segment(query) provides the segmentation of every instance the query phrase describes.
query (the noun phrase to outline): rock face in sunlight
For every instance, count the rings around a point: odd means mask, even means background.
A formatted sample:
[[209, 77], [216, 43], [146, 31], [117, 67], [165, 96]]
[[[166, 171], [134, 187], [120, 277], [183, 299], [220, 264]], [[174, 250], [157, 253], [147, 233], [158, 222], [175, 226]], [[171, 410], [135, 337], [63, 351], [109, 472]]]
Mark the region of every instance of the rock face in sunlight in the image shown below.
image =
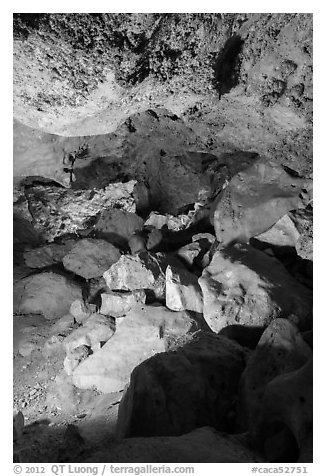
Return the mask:
[[292, 13], [15, 13], [13, 18], [14, 114], [13, 174], [14, 388], [14, 461], [20, 463], [72, 462], [227, 463], [306, 463], [312, 461], [313, 247], [312, 102], [312, 14]]

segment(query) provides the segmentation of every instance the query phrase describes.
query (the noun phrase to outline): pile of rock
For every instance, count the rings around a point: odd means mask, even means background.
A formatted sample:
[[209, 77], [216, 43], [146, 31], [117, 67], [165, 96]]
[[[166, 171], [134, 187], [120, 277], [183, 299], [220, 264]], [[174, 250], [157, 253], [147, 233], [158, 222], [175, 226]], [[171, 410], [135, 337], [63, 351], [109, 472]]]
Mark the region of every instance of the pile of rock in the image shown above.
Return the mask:
[[[25, 253], [25, 265], [42, 271], [22, 279], [15, 284], [15, 311], [19, 313], [41, 313], [48, 319], [54, 319], [53, 330], [65, 352], [64, 368], [75, 387], [107, 393], [125, 390], [120, 406], [117, 427], [117, 438], [133, 438], [131, 447], [124, 440], [113, 452], [97, 454], [97, 461], [127, 461], [126, 451], [143, 456], [142, 461], [194, 461], [198, 462], [311, 461], [312, 415], [312, 350], [306, 333], [312, 331], [312, 292], [304, 283], [311, 280], [306, 262], [300, 283], [286, 257], [295, 255], [297, 262], [310, 245], [301, 245], [308, 240], [294, 216], [307, 218], [311, 203], [306, 194], [309, 184], [273, 163], [260, 159], [248, 168], [235, 174], [219, 191], [214, 201], [208, 199], [202, 207], [211, 214], [212, 223], [203, 222], [200, 235], [192, 217], [185, 226], [165, 215], [152, 214], [145, 220], [132, 213], [114, 209], [105, 211], [95, 226], [96, 237], [36, 248]], [[49, 271], [47, 266], [60, 263], [62, 268]], [[129, 456], [130, 461], [138, 461], [138, 456]]]

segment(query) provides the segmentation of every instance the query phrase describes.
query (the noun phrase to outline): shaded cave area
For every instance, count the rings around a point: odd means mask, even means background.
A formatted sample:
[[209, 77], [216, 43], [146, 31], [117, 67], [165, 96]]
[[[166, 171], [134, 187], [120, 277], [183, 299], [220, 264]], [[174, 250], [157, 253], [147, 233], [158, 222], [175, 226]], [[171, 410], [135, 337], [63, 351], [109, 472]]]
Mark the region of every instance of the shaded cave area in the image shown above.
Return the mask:
[[148, 463], [312, 463], [313, 259], [312, 53], [312, 14], [93, 14], [18, 14], [14, 14], [14, 139], [13, 348], [14, 426], [13, 461], [19, 463]]

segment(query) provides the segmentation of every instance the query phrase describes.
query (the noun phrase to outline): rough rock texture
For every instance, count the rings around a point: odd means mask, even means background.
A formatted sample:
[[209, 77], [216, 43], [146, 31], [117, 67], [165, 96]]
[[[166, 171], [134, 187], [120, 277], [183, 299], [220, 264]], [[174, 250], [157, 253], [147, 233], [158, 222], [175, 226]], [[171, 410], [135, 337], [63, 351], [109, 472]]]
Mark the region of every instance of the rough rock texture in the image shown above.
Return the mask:
[[68, 312], [72, 301], [82, 298], [82, 292], [80, 287], [62, 275], [47, 272], [30, 276], [21, 280], [14, 285], [14, 312], [23, 314], [36, 313], [40, 313], [47, 319], [59, 318]]
[[181, 436], [175, 437], [127, 438], [118, 443], [109, 446], [107, 450], [96, 452], [84, 462], [109, 462], [113, 463], [122, 461], [125, 463], [193, 463], [228, 463], [261, 462], [261, 457], [251, 449], [245, 435], [229, 435], [217, 431], [209, 427], [203, 427]]
[[120, 246], [126, 248], [128, 242], [134, 232], [143, 228], [143, 219], [135, 214], [118, 209], [110, 209], [103, 212], [94, 227], [94, 228], [98, 235], [117, 246]]
[[277, 221], [288, 212], [303, 206], [300, 194], [304, 186], [304, 181], [290, 174], [274, 162], [260, 159], [247, 169], [236, 174], [218, 198], [212, 208], [212, 218], [217, 239], [225, 246], [235, 241], [248, 242], [250, 238], [266, 231]]
[[143, 252], [136, 256], [124, 255], [109, 269], [103, 275], [109, 289], [114, 290], [127, 290], [146, 289], [152, 291], [156, 298], [162, 299], [165, 295], [165, 270], [168, 264], [166, 258], [160, 254], [155, 255], [147, 252]]
[[281, 218], [269, 229], [263, 233], [256, 236], [255, 235], [255, 239], [267, 246], [287, 247], [296, 248], [298, 240], [299, 240], [300, 234], [290, 216], [286, 214]]
[[121, 317], [125, 315], [138, 303], [145, 303], [146, 299], [146, 295], [144, 290], [137, 290], [129, 292], [109, 292], [101, 294], [101, 304], [100, 313], [104, 315], [108, 315], [112, 316], [116, 318]]
[[126, 315], [113, 336], [102, 348], [80, 365], [73, 373], [73, 384], [80, 388], [89, 388], [96, 387], [100, 392], [108, 393], [121, 390], [127, 383], [133, 369], [144, 360], [159, 352], [164, 352], [171, 344], [171, 340], [187, 339], [186, 334], [190, 332], [194, 325], [193, 320], [184, 312], [176, 313], [161, 307], [148, 306], [140, 304]]
[[252, 433], [254, 433], [262, 411], [262, 403], [266, 387], [275, 377], [298, 369], [304, 365], [312, 356], [312, 352], [309, 346], [303, 339], [297, 328], [290, 322], [284, 319], [275, 319], [264, 332], [242, 375], [239, 390], [238, 426], [240, 430], [245, 431], [249, 428]]
[[63, 259], [63, 264], [66, 269], [74, 273], [87, 279], [99, 277], [111, 266], [118, 261], [121, 255], [120, 251], [113, 245], [104, 240], [94, 239], [83, 239], [77, 243]]
[[151, 436], [167, 436], [180, 435], [198, 427], [209, 424], [220, 430], [232, 431], [232, 412], [237, 391], [239, 380], [245, 366], [245, 352], [239, 345], [223, 337], [215, 336], [211, 334], [205, 334], [196, 338], [191, 342], [175, 352], [158, 354], [140, 365], [132, 373], [129, 386], [125, 393], [120, 405], [117, 432], [120, 437]]
[[300, 236], [296, 244], [296, 248], [298, 255], [304, 259], [313, 260], [313, 213], [312, 209], [306, 209], [304, 210], [299, 210], [292, 213], [291, 216], [300, 234]]
[[261, 251], [255, 249], [248, 245], [240, 243], [215, 252], [211, 262], [198, 281], [203, 293], [204, 308], [203, 313], [208, 325], [216, 332], [229, 325], [239, 324], [263, 328], [267, 326], [272, 320], [278, 317], [287, 317], [293, 321], [302, 328], [311, 328], [311, 292], [292, 277], [277, 259], [271, 258]]
[[28, 201], [29, 214], [31, 221], [33, 218], [34, 233], [41, 233], [45, 240], [51, 241], [64, 235], [73, 233], [75, 235], [84, 230], [92, 230], [98, 216], [105, 209], [111, 208], [113, 206], [118, 206], [122, 209], [131, 212], [135, 211], [135, 204], [132, 194], [135, 181], [123, 183], [106, 183], [102, 189], [77, 190], [67, 189], [53, 185], [46, 184], [36, 184], [25, 188], [25, 194]]
[[96, 309], [96, 306], [92, 305], [90, 305], [82, 300], [76, 300], [71, 304], [70, 309], [70, 313], [73, 317], [76, 322], [80, 324], [81, 324], [87, 320]]
[[190, 310], [199, 313], [203, 313], [203, 302], [202, 293], [198, 283], [197, 277], [193, 274], [183, 269], [172, 267], [169, 265], [166, 269], [166, 306], [170, 309], [175, 311]]

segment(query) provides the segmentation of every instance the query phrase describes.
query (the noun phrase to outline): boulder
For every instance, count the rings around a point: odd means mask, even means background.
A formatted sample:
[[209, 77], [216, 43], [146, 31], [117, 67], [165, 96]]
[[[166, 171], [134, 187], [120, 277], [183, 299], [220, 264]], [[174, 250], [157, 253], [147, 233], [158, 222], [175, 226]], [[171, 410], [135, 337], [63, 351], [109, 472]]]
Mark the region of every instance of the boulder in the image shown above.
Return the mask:
[[312, 357], [312, 350], [303, 339], [301, 334], [294, 324], [285, 319], [275, 319], [263, 333], [254, 352], [249, 359], [247, 366], [241, 378], [239, 389], [238, 428], [241, 431], [245, 431], [249, 428], [250, 432], [255, 433], [255, 429], [262, 409], [262, 402], [266, 387], [275, 377], [297, 369], [303, 366]]
[[106, 393], [120, 391], [127, 383], [134, 368], [146, 359], [159, 352], [164, 352], [174, 342], [179, 339], [184, 340], [191, 337], [191, 333], [196, 324], [186, 312], [172, 312], [161, 306], [148, 306], [140, 304], [131, 309], [117, 328], [113, 337], [99, 350], [77, 367], [72, 376], [74, 385], [82, 389], [95, 387], [100, 391]]
[[230, 325], [243, 325], [264, 328], [274, 319], [278, 317], [287, 317], [292, 320], [303, 330], [311, 328], [311, 318], [312, 294], [310, 290], [298, 282], [290, 275], [281, 262], [246, 244], [240, 243], [215, 252], [209, 265], [203, 272], [198, 281], [203, 293], [204, 306], [203, 311], [204, 317], [208, 324], [215, 333]]
[[77, 242], [74, 240], [67, 240], [64, 244], [52, 243], [24, 252], [24, 260], [26, 265], [31, 268], [41, 268], [62, 262], [65, 255], [70, 252], [70, 251]]
[[260, 417], [255, 429], [255, 438], [259, 445], [264, 447], [266, 456], [269, 457], [268, 451], [266, 451], [266, 442], [279, 431], [279, 428], [287, 428], [294, 437], [300, 452], [298, 460], [305, 463], [312, 462], [312, 444], [313, 422], [313, 364], [311, 358], [305, 365], [291, 372], [280, 375], [271, 380], [266, 387], [261, 405], [261, 412]]
[[41, 314], [47, 319], [59, 318], [68, 312], [72, 301], [82, 298], [82, 292], [80, 287], [72, 281], [67, 279], [65, 276], [50, 272], [25, 277], [14, 285], [14, 312], [24, 314], [31, 314], [29, 313]]
[[288, 213], [281, 218], [269, 229], [263, 233], [254, 237], [254, 238], [268, 247], [296, 248], [297, 243], [299, 239], [300, 235], [294, 223], [290, 217]]
[[159, 253], [155, 255], [147, 252], [142, 252], [135, 256], [124, 255], [109, 269], [103, 274], [107, 287], [111, 290], [124, 290], [129, 291], [141, 289], [151, 290], [157, 299], [163, 299], [165, 295], [165, 271], [168, 263], [164, 256]]
[[104, 240], [90, 239], [81, 239], [63, 259], [64, 267], [68, 270], [87, 279], [99, 277], [111, 266], [118, 261], [121, 255], [120, 251], [116, 247]]
[[120, 292], [109, 292], [101, 294], [101, 300], [102, 304], [100, 309], [100, 313], [104, 315], [108, 315], [112, 316], [116, 318], [121, 317], [125, 315], [138, 303], [145, 303], [146, 299], [146, 295], [144, 290], [134, 290], [136, 291]]
[[181, 435], [199, 427], [209, 424], [219, 430], [231, 432], [233, 428], [234, 404], [240, 377], [245, 367], [246, 350], [231, 340], [208, 333], [200, 333], [190, 342], [175, 352], [158, 354], [139, 365], [132, 373], [129, 385], [120, 403], [117, 430], [118, 437], [157, 436], [172, 436]]
[[177, 311], [190, 310], [199, 313], [203, 313], [203, 302], [201, 290], [198, 284], [198, 278], [193, 274], [186, 270], [169, 266], [166, 269], [166, 306], [173, 311]]
[[113, 244], [119, 247], [126, 248], [129, 240], [132, 236], [134, 232], [142, 230], [144, 222], [142, 218], [135, 214], [115, 208], [104, 210], [94, 227], [96, 234], [100, 237], [104, 238]]
[[270, 228], [283, 216], [290, 211], [303, 207], [300, 195], [306, 181], [289, 173], [282, 167], [271, 161], [261, 158], [248, 168], [234, 175], [225, 189], [216, 199], [211, 209], [211, 219], [214, 226], [217, 239], [224, 246], [236, 241], [248, 242], [250, 238], [259, 235]]
[[245, 463], [262, 462], [262, 460], [256, 452], [250, 448], [250, 445], [245, 435], [229, 435], [217, 431], [213, 428], [209, 427], [203, 427], [181, 436], [135, 438], [125, 439], [117, 443], [108, 443], [106, 449], [95, 453], [84, 462], [109, 463], [184, 463]]
[[87, 320], [91, 315], [92, 313], [96, 311], [96, 307], [94, 304], [90, 304], [86, 303], [82, 300], [76, 300], [71, 304], [70, 309], [70, 313], [74, 318], [77, 323], [81, 324]]
[[113, 336], [115, 330], [115, 326], [112, 319], [109, 318], [100, 314], [93, 313], [83, 324], [82, 326], [76, 329], [64, 339], [63, 344], [68, 355], [70, 353], [76, 348], [80, 346], [85, 345], [91, 348], [94, 353], [96, 351]]

